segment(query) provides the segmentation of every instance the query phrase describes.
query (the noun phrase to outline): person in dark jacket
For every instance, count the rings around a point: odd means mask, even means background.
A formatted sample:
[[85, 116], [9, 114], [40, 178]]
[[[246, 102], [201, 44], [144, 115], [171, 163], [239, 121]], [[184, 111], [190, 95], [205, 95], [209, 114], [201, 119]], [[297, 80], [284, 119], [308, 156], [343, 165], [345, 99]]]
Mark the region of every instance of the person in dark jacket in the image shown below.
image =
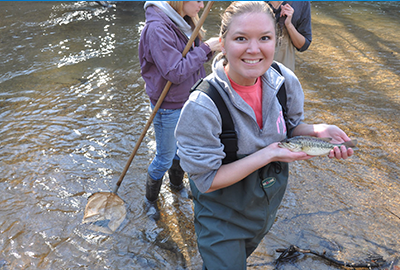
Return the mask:
[[277, 39], [274, 59], [294, 71], [295, 69], [295, 51], [303, 52], [309, 48], [312, 40], [311, 17], [311, 9], [309, 1], [268, 1], [268, 3], [273, 10], [275, 15], [277, 26]]
[[139, 57], [141, 68], [141, 74], [146, 84], [146, 92], [149, 96], [152, 110], [156, 104], [165, 85], [170, 81], [172, 85], [153, 121], [156, 140], [156, 154], [148, 169], [146, 184], [146, 212], [155, 219], [160, 215], [156, 203], [165, 172], [168, 170], [170, 186], [176, 190], [182, 189], [184, 173], [179, 164], [179, 158], [176, 154], [177, 150], [176, 141], [174, 137], [174, 131], [184, 103], [188, 99], [191, 87], [201, 78], [205, 77], [205, 70], [203, 64], [212, 58], [213, 52], [219, 48], [219, 38], [212, 38], [202, 43], [204, 30], [200, 32], [192, 47], [185, 57], [182, 57], [182, 53], [199, 19], [197, 14], [204, 6], [203, 1], [147, 1], [144, 6], [146, 13], [146, 24], [141, 34], [139, 46]]

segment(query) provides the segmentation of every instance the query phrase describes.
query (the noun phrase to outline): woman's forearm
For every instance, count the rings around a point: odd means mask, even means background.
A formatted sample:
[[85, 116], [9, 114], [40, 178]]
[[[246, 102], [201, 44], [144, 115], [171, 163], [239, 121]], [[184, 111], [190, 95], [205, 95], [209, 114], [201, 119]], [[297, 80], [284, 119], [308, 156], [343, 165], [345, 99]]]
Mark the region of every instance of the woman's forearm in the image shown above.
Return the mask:
[[292, 136], [317, 136], [317, 134], [316, 125], [312, 125], [303, 123], [294, 128], [294, 129], [292, 133]]
[[268, 152], [264, 149], [256, 152], [250, 155], [228, 164], [222, 165], [215, 176], [211, 186], [207, 193], [223, 188], [230, 186], [240, 181], [258, 169], [264, 166], [272, 161], [271, 157]]

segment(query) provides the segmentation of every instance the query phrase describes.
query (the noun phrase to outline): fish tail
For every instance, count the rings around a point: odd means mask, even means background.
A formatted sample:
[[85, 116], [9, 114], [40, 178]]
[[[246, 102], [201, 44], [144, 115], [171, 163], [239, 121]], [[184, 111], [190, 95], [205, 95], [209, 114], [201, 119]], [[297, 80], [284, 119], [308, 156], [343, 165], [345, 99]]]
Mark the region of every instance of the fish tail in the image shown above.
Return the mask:
[[348, 147], [352, 148], [356, 147], [357, 141], [358, 140], [349, 140], [351, 141], [347, 141], [342, 144], [348, 148], [350, 148]]

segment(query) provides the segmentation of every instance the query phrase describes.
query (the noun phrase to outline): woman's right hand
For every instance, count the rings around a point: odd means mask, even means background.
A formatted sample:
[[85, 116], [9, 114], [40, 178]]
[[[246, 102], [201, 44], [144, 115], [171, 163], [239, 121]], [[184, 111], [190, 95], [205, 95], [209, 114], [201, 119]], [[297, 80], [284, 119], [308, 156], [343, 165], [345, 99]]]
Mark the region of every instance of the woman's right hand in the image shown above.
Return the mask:
[[213, 37], [211, 38], [204, 42], [204, 43], [210, 47], [211, 51], [221, 51], [221, 45], [219, 41], [219, 38], [217, 37]]
[[298, 160], [306, 160], [314, 157], [309, 155], [304, 152], [293, 152], [288, 149], [280, 147], [279, 147], [277, 142], [273, 143], [262, 150], [268, 151], [271, 156], [271, 161], [269, 162], [276, 161], [287, 162], [289, 163]]

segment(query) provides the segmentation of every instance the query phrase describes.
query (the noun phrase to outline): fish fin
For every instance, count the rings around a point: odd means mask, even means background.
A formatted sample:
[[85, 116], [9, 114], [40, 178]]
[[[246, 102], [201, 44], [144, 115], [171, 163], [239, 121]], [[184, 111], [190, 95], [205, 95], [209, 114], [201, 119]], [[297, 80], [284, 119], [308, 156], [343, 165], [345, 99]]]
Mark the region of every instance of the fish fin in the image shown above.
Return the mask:
[[345, 145], [348, 149], [349, 147], [352, 148], [356, 147], [357, 141], [358, 140], [349, 140], [351, 141], [347, 141], [342, 144]]

